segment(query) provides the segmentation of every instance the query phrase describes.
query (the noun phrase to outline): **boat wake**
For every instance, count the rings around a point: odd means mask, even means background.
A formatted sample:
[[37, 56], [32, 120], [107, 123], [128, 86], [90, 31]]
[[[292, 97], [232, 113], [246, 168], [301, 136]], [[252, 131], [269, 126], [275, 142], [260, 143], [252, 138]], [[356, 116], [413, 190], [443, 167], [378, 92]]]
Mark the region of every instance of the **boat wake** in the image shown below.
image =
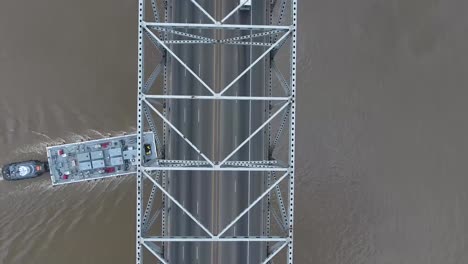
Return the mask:
[[[53, 138], [43, 133], [35, 131], [30, 131], [34, 134], [42, 137], [46, 139], [34, 144], [23, 145], [19, 147], [14, 150], [14, 154], [18, 156], [26, 154], [37, 154], [42, 155], [46, 154], [46, 147], [51, 146], [58, 145], [68, 143], [72, 143], [76, 142], [102, 138], [117, 135], [122, 135], [125, 133], [131, 133], [129, 132], [119, 131], [103, 132], [93, 129], [89, 129], [83, 134], [72, 133], [62, 138], [61, 137]], [[132, 131], [133, 127], [128, 130]]]

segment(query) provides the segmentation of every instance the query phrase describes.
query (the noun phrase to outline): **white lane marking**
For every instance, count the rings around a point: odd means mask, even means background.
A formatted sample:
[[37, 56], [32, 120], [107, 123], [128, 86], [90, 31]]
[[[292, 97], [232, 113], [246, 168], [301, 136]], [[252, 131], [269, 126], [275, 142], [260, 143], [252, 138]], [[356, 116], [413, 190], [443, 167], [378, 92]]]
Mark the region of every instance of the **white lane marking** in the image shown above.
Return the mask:
[[196, 250], [196, 259], [199, 259], [199, 248], [197, 245]]
[[234, 192], [237, 192], [237, 179], [234, 183]]
[[182, 258], [184, 261], [185, 257], [185, 246], [182, 246]]
[[233, 234], [235, 237], [236, 233], [236, 225], [234, 225], [233, 230]]
[[200, 111], [198, 111], [197, 114], [197, 120], [199, 123], [200, 119]]
[[235, 143], [234, 141], [236, 148], [237, 146], [237, 134], [235, 137], [235, 141], [234, 139]]
[[[186, 209], [185, 204], [185, 200], [183, 200], [182, 205], [183, 208]], [[185, 211], [183, 211], [183, 215], [185, 215]]]
[[198, 75], [201, 76], [201, 64], [199, 64], [198, 71]]
[[196, 209], [197, 207], [196, 211], [198, 215], [199, 212], [199, 203], [197, 200], [197, 206]]

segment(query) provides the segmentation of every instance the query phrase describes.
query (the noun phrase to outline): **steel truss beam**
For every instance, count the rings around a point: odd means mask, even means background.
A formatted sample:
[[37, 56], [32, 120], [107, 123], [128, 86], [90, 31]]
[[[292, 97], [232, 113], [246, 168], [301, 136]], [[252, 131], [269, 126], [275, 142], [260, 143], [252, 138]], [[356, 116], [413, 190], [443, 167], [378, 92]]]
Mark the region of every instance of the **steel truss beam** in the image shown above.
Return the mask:
[[[293, 264], [294, 222], [294, 191], [296, 92], [297, 0], [271, 1], [270, 25], [225, 24], [248, 0], [244, 0], [219, 21], [207, 11], [195, 0], [185, 0], [191, 3], [212, 22], [211, 24], [185, 23], [168, 23], [168, 4], [172, 0], [165, 0], [164, 10], [160, 10], [157, 0], [138, 0], [139, 10], [138, 53], [138, 93], [137, 124], [138, 134], [137, 179], [136, 264], [143, 264], [143, 248], [157, 258], [160, 263], [169, 263], [164, 254], [164, 243], [191, 242], [231, 243], [246, 242], [266, 242], [268, 246], [267, 254], [262, 264], [270, 263], [281, 250], [287, 248], [287, 257], [284, 263]], [[268, 184], [266, 189], [219, 232], [213, 232], [206, 227], [166, 190], [166, 176], [167, 171], [256, 171], [268, 173]], [[171, 100], [189, 100], [267, 102], [270, 108], [266, 110], [269, 114], [267, 119], [221, 161], [211, 160], [169, 120], [166, 104]], [[234, 79], [224, 87], [211, 87], [204, 81], [179, 57], [171, 50], [171, 46], [180, 44], [193, 45], [236, 45], [263, 46], [264, 52]], [[268, 198], [268, 206], [275, 206], [278, 210], [271, 208], [272, 215], [284, 233], [280, 236], [270, 236], [270, 228], [266, 236], [225, 236], [228, 230], [234, 226], [240, 219], [251, 211], [253, 207]], [[226, 92], [263, 60], [268, 61], [270, 77], [270, 92], [265, 96], [227, 96]], [[166, 235], [166, 214], [164, 204], [169, 200], [178, 207], [205, 232], [206, 236], [171, 237]], [[172, 95], [168, 86], [168, 64], [172, 61], [179, 63], [208, 91], [210, 95]], [[247, 161], [231, 161], [230, 159], [257, 134], [266, 130], [269, 136], [269, 160]], [[163, 140], [157, 142], [160, 159], [150, 164], [142, 164], [142, 133], [148, 127], [158, 136], [157, 129], [150, 111], [155, 113], [163, 122]], [[164, 155], [167, 144], [167, 130], [174, 132], [200, 155], [203, 160], [166, 160]], [[150, 41], [161, 53], [163, 58], [146, 80], [144, 76], [145, 54], [144, 39]], [[289, 42], [290, 67], [288, 79], [281, 73], [274, 60], [275, 54]], [[289, 144], [287, 164], [273, 159], [273, 152], [285, 128], [289, 129], [287, 139]], [[195, 34], [195, 30], [236, 31], [241, 36], [222, 39], [215, 39]], [[164, 94], [150, 94], [150, 90], [161, 73], [164, 73]], [[161, 214], [162, 236], [152, 236], [147, 233]], [[152, 187], [146, 207], [143, 212], [143, 184], [145, 179], [151, 183]], [[275, 75], [285, 95], [272, 97], [272, 75]], [[145, 21], [145, 1], [150, 1], [155, 21]], [[272, 137], [272, 120], [283, 112], [283, 117], [275, 135]], [[153, 212], [153, 206], [157, 192], [161, 192], [163, 205]], [[153, 105], [155, 100], [162, 100], [163, 111], [159, 110]], [[291, 11], [290, 24], [286, 26], [286, 9]], [[287, 181], [287, 188], [282, 192], [280, 182]], [[270, 203], [273, 194], [277, 203]], [[282, 172], [280, 177], [276, 178], [276, 172]], [[193, 30], [188, 33], [181, 31], [187, 29]], [[174, 40], [172, 35], [182, 36]], [[262, 37], [269, 37], [269, 41], [265, 41]], [[271, 211], [268, 207], [268, 219]], [[262, 40], [254, 41], [255, 37]]]
[[246, 101], [287, 101], [291, 99], [291, 97], [290, 96], [286, 97], [266, 97], [244, 96], [224, 96], [218, 95], [210, 96], [188, 95], [143, 95], [144, 99], [148, 98], [149, 99], [183, 99], [188, 100], [186, 99], [193, 100], [191, 99], [206, 100], [225, 100]]
[[215, 43], [218, 41], [215, 39], [210, 38], [194, 34], [192, 34], [168, 28], [162, 27], [152, 27], [160, 31], [161, 31], [174, 34], [175, 35], [183, 36], [188, 37], [194, 39], [210, 41], [210, 42]]
[[[195, 34], [188, 33], [176, 30], [170, 28], [160, 27], [153, 26], [155, 27], [149, 27], [159, 31], [166, 32], [175, 35], [186, 37], [190, 39], [167, 40], [162, 42], [165, 44], [220, 44], [239, 45], [262, 46], [270, 46], [274, 45], [270, 42], [252, 42], [253, 38], [263, 37], [270, 35], [277, 35], [281, 33], [288, 32], [280, 29], [276, 30], [269, 30], [265, 32], [250, 34], [224, 39], [215, 39]], [[249, 40], [247, 41], [241, 41], [243, 40]]]
[[[163, 250], [152, 241], [150, 241], [146, 240], [141, 242], [148, 250], [150, 252], [162, 263], [165, 264], [169, 264], [169, 262], [161, 255], [162, 251]], [[274, 258], [289, 242], [288, 240], [282, 240], [277, 242], [275, 245], [277, 245], [274, 249], [266, 258], [266, 259], [261, 262], [261, 264], [266, 264]], [[206, 241], [202, 240], [198, 240], [194, 239], [196, 240], [178, 241], [176, 242], [218, 242], [216, 243], [223, 242], [248, 242], [275, 241], [277, 240], [257, 240], [253, 241], [247, 240], [241, 240], [233, 239]], [[173, 241], [164, 241], [167, 242], [175, 242]]]
[[154, 171], [158, 170], [167, 171], [258, 171], [262, 172], [279, 171], [288, 171], [289, 168], [271, 167], [260, 167], [256, 168], [252, 167], [244, 168], [246, 167], [215, 167], [217, 168], [209, 167], [189, 167], [191, 166], [183, 167], [164, 166], [152, 167], [144, 167], [145, 166], [141, 167], [143, 168], [147, 171]]
[[247, 31], [254, 30], [274, 30], [289, 31], [294, 27], [288, 26], [266, 25], [252, 25], [230, 24], [210, 24], [188, 23], [168, 23], [148, 22], [144, 22], [143, 25], [145, 27], [156, 28], [160, 27], [161, 28], [169, 28], [198, 29], [206, 29], [229, 30], [240, 30], [244, 31], [249, 30]]
[[158, 159], [154, 163], [146, 164], [145, 166], [141, 167], [150, 172], [162, 170], [167, 171], [192, 171], [190, 170], [199, 171], [263, 171], [267, 172], [282, 171], [288, 171], [288, 166], [283, 165], [275, 161], [228, 161], [222, 166], [217, 167], [213, 168], [209, 163], [205, 161], [191, 160], [166, 160]]
[[[217, 42], [208, 41], [204, 40], [170, 40], [166, 41], [163, 41], [164, 44], [180, 44], [178, 45], [185, 44], [216, 44]], [[274, 45], [270, 43], [257, 42], [237, 41], [238, 42], [232, 41], [228, 41], [230, 42], [225, 42], [222, 44], [229, 45], [239, 45], [258, 46], [264, 46], [269, 47]]]
[[151, 236], [146, 238], [142, 239], [143, 241], [158, 242], [248, 242], [246, 241], [255, 242], [262, 242], [266, 241], [275, 242], [288, 242], [290, 238], [286, 237], [275, 236], [265, 237], [253, 237], [237, 236], [239, 237], [233, 236], [228, 236], [220, 238], [216, 237], [188, 236], [171, 237], [169, 236]]

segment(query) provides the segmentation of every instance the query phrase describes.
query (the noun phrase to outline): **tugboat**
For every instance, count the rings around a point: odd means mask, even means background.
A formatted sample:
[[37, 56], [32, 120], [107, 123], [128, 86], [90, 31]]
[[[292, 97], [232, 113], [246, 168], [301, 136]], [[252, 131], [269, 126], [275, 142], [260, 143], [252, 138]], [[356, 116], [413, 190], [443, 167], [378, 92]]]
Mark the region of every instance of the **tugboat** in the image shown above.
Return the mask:
[[43, 162], [36, 160], [27, 161], [7, 164], [3, 167], [1, 172], [4, 179], [9, 181], [26, 179], [33, 178], [40, 176], [48, 170], [48, 162]]

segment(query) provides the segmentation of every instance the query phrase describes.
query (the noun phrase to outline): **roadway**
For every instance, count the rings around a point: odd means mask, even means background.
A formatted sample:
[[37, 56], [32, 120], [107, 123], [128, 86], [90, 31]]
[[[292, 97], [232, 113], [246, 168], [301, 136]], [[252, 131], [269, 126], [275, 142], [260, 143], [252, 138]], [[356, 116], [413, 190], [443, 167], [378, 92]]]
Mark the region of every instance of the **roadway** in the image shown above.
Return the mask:
[[[185, 172], [169, 173], [169, 191], [202, 223], [214, 233], [218, 233], [259, 195], [264, 188], [264, 178], [262, 173], [234, 172], [215, 173], [211, 172]], [[245, 139], [249, 133], [257, 128], [265, 118], [263, 103], [233, 102], [220, 103], [209, 100], [182, 100], [170, 102], [169, 119], [177, 127], [212, 160], [221, 160]], [[171, 49], [184, 60], [187, 65], [209, 85], [218, 91], [238, 75], [253, 60], [263, 51], [244, 46], [175, 45]], [[259, 263], [265, 254], [263, 245], [257, 243], [253, 245], [228, 243], [217, 246], [206, 242], [200, 243], [172, 243], [166, 249], [166, 256], [170, 263]], [[173, 94], [208, 94], [205, 88], [178, 63], [172, 59], [170, 82]], [[191, 235], [207, 235], [192, 220], [173, 204], [168, 207], [168, 235], [174, 236]], [[252, 75], [248, 74], [231, 88], [230, 95], [263, 95], [265, 76], [263, 61], [255, 67]], [[264, 226], [263, 209], [261, 204], [253, 212], [242, 219], [226, 234], [241, 236], [262, 234]], [[171, 22], [209, 23], [211, 22], [188, 1], [175, 0], [173, 4]], [[240, 150], [231, 160], [260, 160], [265, 158], [266, 154], [265, 136], [262, 132], [249, 144]], [[174, 132], [169, 138], [168, 159], [202, 160], [199, 156]], [[252, 1], [256, 4], [251, 11], [257, 15], [251, 17], [250, 12], [242, 11], [234, 16], [235, 23], [250, 24], [265, 24], [265, 5], [259, 1]], [[218, 18], [232, 10], [238, 2], [234, 0], [213, 1], [208, 0], [197, 1], [211, 14]], [[219, 37], [220, 32], [213, 32], [209, 30], [197, 30], [199, 34], [211, 37]], [[215, 135], [223, 135], [216, 139]]]

